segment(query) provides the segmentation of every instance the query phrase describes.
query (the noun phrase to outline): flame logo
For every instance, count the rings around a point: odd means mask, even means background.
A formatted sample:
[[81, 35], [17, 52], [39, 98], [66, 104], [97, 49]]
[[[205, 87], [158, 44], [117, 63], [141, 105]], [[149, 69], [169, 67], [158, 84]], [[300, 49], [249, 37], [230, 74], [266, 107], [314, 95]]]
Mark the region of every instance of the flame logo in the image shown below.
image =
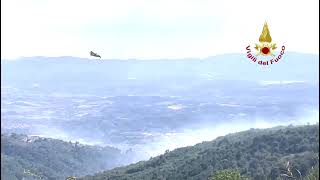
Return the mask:
[[264, 43], [262, 42], [266, 42], [271, 43], [272, 39], [268, 28], [267, 22], [266, 21], [263, 27], [263, 30], [259, 38], [259, 42]]
[[265, 22], [263, 28], [262, 32], [259, 38], [259, 40], [260, 44], [255, 44], [255, 48], [258, 52], [257, 56], [261, 55], [266, 56], [270, 56], [268, 55], [274, 56], [273, 52], [271, 52], [277, 48], [275, 43], [271, 44], [272, 40], [269, 29], [267, 23], [268, 22]]
[[[256, 62], [260, 65], [267, 65], [276, 63], [281, 59], [284, 54], [285, 50], [286, 47], [284, 45], [282, 46], [281, 47], [279, 55], [275, 56], [274, 52], [277, 47], [276, 43], [272, 43], [272, 39], [270, 33], [267, 22], [265, 21], [261, 34], [259, 38], [259, 43], [256, 43], [254, 47], [254, 49], [257, 51], [254, 53], [252, 52], [249, 44], [246, 48], [247, 52], [247, 58], [251, 60], [252, 62]], [[258, 56], [272, 56], [272, 59], [266, 61], [266, 58], [265, 58], [261, 60], [258, 59]]]

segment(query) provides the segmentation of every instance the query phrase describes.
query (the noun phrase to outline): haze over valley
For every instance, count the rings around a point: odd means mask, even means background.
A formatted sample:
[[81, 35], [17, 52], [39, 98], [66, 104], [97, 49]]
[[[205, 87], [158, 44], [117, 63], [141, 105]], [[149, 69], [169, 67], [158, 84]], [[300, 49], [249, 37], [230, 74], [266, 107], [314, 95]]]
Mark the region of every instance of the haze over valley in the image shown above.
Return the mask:
[[249, 61], [242, 54], [229, 54], [201, 59], [159, 60], [101, 60], [66, 57], [51, 58], [45, 57], [33, 57], [14, 60], [2, 60], [1, 98], [2, 102], [1, 114], [2, 118], [1, 129], [7, 133], [18, 133], [75, 141], [85, 144], [116, 147], [124, 152], [134, 152], [131, 162], [147, 159], [163, 153], [167, 149], [172, 150], [179, 147], [189, 146], [198, 143], [211, 140], [219, 136], [252, 128], [266, 128], [280, 125], [317, 123], [319, 115], [318, 103], [319, 78], [314, 75], [318, 73], [318, 55], [295, 53], [287, 53], [283, 61], [267, 67], [260, 66]]

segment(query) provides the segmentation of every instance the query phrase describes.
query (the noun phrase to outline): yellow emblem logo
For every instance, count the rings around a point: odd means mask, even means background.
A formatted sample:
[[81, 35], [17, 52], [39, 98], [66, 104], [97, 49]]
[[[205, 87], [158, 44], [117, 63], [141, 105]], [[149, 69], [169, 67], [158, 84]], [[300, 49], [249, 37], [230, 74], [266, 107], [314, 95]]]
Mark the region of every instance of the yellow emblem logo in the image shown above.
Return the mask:
[[263, 27], [263, 30], [259, 38], [259, 40], [260, 44], [255, 44], [255, 48], [258, 52], [259, 53], [255, 56], [263, 55], [266, 56], [270, 55], [274, 56], [273, 52], [271, 52], [277, 48], [275, 43], [271, 43], [272, 41], [272, 40], [269, 29], [266, 21]]
[[[258, 61], [258, 64], [263, 65], [267, 65], [272, 64], [277, 62], [281, 59], [283, 54], [284, 54], [285, 46], [282, 46], [281, 49], [280, 54], [276, 57], [274, 54], [274, 50], [278, 49], [276, 43], [272, 43], [272, 39], [270, 33], [267, 22], [265, 22], [263, 28], [262, 32], [259, 38], [259, 44], [256, 43], [254, 48], [255, 48], [257, 52], [254, 57], [253, 53], [252, 55], [251, 52], [250, 45], [246, 47], [247, 52], [247, 56], [250, 60], [254, 62]], [[274, 58], [273, 59], [266, 61], [258, 60], [257, 57], [260, 56], [271, 56]]]

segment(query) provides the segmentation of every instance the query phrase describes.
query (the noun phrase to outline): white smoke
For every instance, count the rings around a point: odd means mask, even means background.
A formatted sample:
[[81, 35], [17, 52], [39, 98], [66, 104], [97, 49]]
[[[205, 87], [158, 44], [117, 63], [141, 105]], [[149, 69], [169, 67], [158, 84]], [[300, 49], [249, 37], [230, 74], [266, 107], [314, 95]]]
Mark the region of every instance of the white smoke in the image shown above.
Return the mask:
[[300, 125], [315, 124], [319, 123], [319, 110], [303, 110], [300, 116], [290, 119], [280, 119], [276, 122], [271, 122], [264, 118], [259, 118], [250, 120], [246, 119], [230, 121], [227, 121], [216, 125], [210, 124], [204, 124], [202, 128], [192, 129], [194, 128], [187, 128], [181, 131], [177, 132], [172, 132], [164, 133], [159, 136], [154, 141], [144, 145], [137, 145], [134, 149], [140, 157], [135, 158], [138, 160], [142, 160], [162, 154], [167, 150], [173, 150], [181, 147], [192, 146], [198, 143], [205, 141], [210, 141], [220, 136], [223, 136], [232, 133], [248, 130], [252, 128], [259, 129], [270, 128], [278, 126], [296, 125]]

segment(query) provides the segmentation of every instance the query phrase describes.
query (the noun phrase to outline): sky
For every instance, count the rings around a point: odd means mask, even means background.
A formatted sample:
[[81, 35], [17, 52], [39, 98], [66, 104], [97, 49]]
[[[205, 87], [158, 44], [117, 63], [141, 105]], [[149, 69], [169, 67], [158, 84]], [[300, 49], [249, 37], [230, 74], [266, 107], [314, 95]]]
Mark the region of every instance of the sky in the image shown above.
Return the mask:
[[279, 47], [286, 45], [286, 51], [291, 51], [318, 54], [319, 48], [319, 0], [269, 0], [265, 1], [255, 0], [155, 0], [1, 0], [1, 59], [11, 59], [26, 56], [65, 56], [88, 57], [91, 50], [95, 51], [105, 59], [153, 59], [200, 58], [229, 53], [246, 53], [245, 48], [258, 42], [265, 20], [268, 24], [272, 39]]

